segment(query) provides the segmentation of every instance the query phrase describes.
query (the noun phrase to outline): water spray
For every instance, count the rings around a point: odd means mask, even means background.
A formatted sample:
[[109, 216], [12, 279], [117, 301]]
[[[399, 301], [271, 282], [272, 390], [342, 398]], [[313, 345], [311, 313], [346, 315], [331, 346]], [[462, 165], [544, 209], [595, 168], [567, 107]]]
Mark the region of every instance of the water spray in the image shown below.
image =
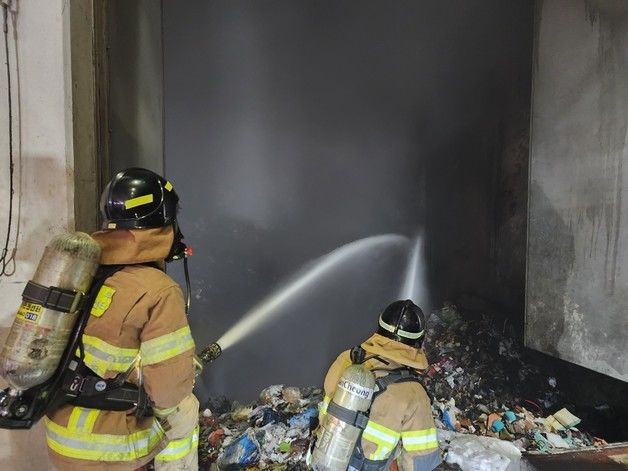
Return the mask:
[[427, 310], [428, 299], [427, 286], [425, 276], [424, 247], [423, 237], [420, 233], [416, 238], [409, 256], [402, 288], [400, 294], [400, 299], [410, 299], [416, 304]]
[[[341, 266], [358, 255], [370, 253], [376, 249], [388, 248], [392, 246], [409, 244], [408, 237], [396, 234], [383, 234], [354, 241], [340, 247], [316, 260], [313, 266], [285, 286], [263, 300], [246, 313], [239, 321], [220, 337], [211, 351], [206, 352], [209, 359], [218, 350], [226, 350], [250, 334], [254, 332], [264, 323], [269, 321], [281, 312], [281, 308], [301, 294], [326, 275], [329, 275], [332, 270]], [[204, 352], [212, 346], [208, 346]]]

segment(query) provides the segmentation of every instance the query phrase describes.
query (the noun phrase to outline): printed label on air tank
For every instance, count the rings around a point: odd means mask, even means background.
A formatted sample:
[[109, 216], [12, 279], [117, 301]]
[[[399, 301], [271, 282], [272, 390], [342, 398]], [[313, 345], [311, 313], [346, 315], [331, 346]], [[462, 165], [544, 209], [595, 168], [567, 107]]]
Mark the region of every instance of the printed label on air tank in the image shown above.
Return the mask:
[[338, 384], [338, 387], [352, 394], [356, 395], [365, 399], [370, 400], [373, 393], [373, 389], [366, 387], [360, 385], [346, 380], [341, 379]]
[[43, 306], [37, 304], [25, 302], [21, 304], [21, 305], [17, 313], [17, 318], [22, 320], [36, 324], [39, 324], [41, 320], [41, 315], [43, 311]]

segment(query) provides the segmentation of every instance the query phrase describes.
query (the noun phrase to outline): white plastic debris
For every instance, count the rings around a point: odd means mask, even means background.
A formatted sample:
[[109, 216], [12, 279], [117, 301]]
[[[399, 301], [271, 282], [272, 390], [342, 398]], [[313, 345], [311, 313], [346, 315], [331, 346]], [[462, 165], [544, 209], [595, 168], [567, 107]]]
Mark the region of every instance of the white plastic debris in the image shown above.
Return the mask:
[[447, 451], [445, 461], [451, 464], [458, 464], [463, 471], [512, 471], [519, 470], [520, 466], [521, 452], [512, 443], [494, 438], [438, 430], [439, 445]]
[[571, 448], [571, 446], [559, 435], [554, 433], [548, 432], [546, 435], [548, 441], [553, 447], [558, 448]]
[[455, 385], [455, 373], [454, 373], [445, 378], [450, 387], [453, 389]]

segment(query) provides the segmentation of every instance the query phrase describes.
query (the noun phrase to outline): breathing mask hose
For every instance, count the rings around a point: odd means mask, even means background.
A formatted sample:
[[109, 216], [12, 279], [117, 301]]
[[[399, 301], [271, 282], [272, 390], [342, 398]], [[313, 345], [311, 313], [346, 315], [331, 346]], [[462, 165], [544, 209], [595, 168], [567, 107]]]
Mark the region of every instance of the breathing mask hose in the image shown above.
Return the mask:
[[185, 302], [186, 310], [186, 314], [188, 314], [190, 309], [191, 301], [191, 286], [189, 273], [188, 266], [188, 257], [186, 253], [183, 260], [184, 262], [184, 273], [186, 285], [186, 304]]

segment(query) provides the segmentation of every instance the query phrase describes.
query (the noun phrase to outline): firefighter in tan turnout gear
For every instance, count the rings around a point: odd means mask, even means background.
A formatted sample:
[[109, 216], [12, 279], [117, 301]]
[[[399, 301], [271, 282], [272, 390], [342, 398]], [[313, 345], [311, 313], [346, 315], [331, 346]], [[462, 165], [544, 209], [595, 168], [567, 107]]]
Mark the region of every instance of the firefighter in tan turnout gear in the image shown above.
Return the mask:
[[192, 393], [195, 374], [193, 359], [195, 345], [188, 324], [184, 299], [179, 286], [162, 270], [163, 262], [183, 257], [184, 246], [176, 218], [178, 199], [172, 184], [151, 171], [135, 168], [117, 174], [105, 189], [101, 201], [105, 229], [92, 235], [102, 248], [101, 265], [119, 266], [119, 270], [107, 279], [98, 293], [82, 338], [85, 363], [99, 377], [107, 379], [123, 375], [143, 390], [153, 411], [137, 418], [134, 410], [114, 411], [65, 405], [46, 417], [47, 441], [52, 462], [60, 470], [135, 470], [154, 459], [156, 470], [198, 470], [198, 402]]
[[[323, 434], [346, 433], [348, 429], [354, 429], [358, 438], [347, 467], [350, 471], [357, 470], [387, 470], [395, 459], [401, 471], [428, 471], [438, 467], [441, 461], [434, 421], [432, 416], [430, 399], [420, 382], [420, 377], [416, 372], [427, 369], [428, 365], [422, 346], [425, 333], [425, 319], [422, 310], [410, 300], [392, 302], [380, 316], [377, 332], [355, 349], [343, 352], [331, 366], [324, 382], [325, 397], [320, 413]], [[363, 415], [337, 405], [336, 388], [343, 388], [342, 394], [349, 392], [357, 393], [368, 399]], [[351, 382], [360, 376], [359, 368], [371, 376], [371, 383], [362, 381], [362, 387]], [[336, 469], [328, 457], [320, 460], [325, 463], [320, 466], [314, 465], [314, 469]], [[331, 437], [332, 446], [324, 452], [328, 455], [341, 449], [340, 445], [334, 445]], [[348, 423], [356, 427], [347, 427]]]

